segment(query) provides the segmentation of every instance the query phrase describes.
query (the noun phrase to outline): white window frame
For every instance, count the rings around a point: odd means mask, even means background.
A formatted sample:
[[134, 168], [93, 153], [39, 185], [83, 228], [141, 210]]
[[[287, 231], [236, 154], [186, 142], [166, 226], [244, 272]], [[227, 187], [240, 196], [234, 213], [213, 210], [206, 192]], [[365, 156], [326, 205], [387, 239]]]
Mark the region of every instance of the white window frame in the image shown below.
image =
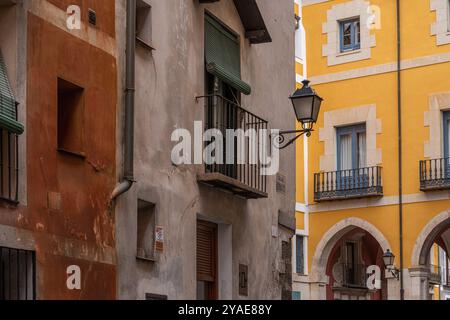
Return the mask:
[[436, 11], [436, 20], [431, 26], [431, 36], [436, 36], [436, 42], [437, 46], [443, 45], [450, 44], [450, 0], [430, 0], [430, 11]]
[[[327, 57], [328, 66], [332, 66], [352, 62], [363, 60], [371, 58], [371, 48], [376, 46], [376, 40], [375, 35], [371, 35], [368, 23], [370, 21], [370, 5], [369, 1], [361, 0], [353, 0], [341, 4], [333, 5], [327, 12], [327, 21], [322, 26], [322, 33], [327, 35], [327, 44], [323, 45], [322, 50], [322, 56]], [[341, 52], [340, 26], [340, 22], [348, 19], [360, 17], [360, 32], [361, 40], [359, 49], [343, 52]]]

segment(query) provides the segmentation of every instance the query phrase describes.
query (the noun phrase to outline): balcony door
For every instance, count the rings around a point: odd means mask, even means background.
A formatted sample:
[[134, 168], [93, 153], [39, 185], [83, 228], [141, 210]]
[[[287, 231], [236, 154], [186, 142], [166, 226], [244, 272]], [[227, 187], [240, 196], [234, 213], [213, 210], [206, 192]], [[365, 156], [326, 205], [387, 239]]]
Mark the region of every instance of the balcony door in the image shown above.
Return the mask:
[[369, 180], [363, 169], [366, 167], [366, 128], [365, 124], [358, 124], [360, 125], [355, 125], [337, 128], [337, 163], [338, 171], [336, 175], [336, 181], [338, 189], [349, 189], [360, 188], [368, 184]]
[[[238, 115], [240, 102], [241, 89], [248, 86], [241, 80], [240, 49], [240, 41], [238, 36], [232, 30], [209, 14], [205, 14], [205, 94], [214, 98], [209, 100], [206, 112], [207, 129], [216, 129], [220, 130], [223, 136], [223, 153], [222, 155], [224, 163], [215, 164], [207, 166], [207, 171], [212, 172], [218, 172], [232, 178], [237, 179], [238, 172], [235, 158], [233, 163], [226, 163], [227, 158], [226, 149], [226, 130], [240, 128]], [[234, 153], [236, 156], [236, 149]]]
[[447, 179], [450, 178], [450, 126], [450, 111], [447, 111], [443, 113], [443, 120], [444, 148], [444, 155], [445, 161], [444, 159], [445, 167], [445, 176]]

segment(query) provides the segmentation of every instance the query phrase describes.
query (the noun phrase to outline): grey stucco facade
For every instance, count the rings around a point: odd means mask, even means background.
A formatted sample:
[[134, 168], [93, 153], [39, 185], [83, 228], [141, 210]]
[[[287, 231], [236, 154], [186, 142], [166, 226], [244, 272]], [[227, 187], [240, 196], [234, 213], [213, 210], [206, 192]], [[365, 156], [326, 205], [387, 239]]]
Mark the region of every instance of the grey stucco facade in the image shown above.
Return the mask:
[[[282, 241], [289, 242], [294, 232], [279, 223], [294, 220], [295, 196], [295, 146], [280, 151], [280, 173], [286, 177], [285, 192], [276, 192], [276, 176], [269, 176], [267, 182], [268, 198], [247, 200], [219, 189], [199, 184], [196, 177], [204, 171], [204, 165], [172, 165], [171, 152], [174, 144], [170, 139], [173, 129], [184, 128], [194, 132], [194, 121], [204, 121], [203, 102], [196, 102], [195, 96], [204, 95], [204, 16], [206, 9], [240, 35], [242, 78], [252, 85], [252, 94], [242, 97], [242, 107], [269, 121], [269, 128], [294, 129], [295, 117], [288, 98], [295, 89], [294, 29], [295, 27], [292, 0], [257, 0], [273, 42], [262, 44], [250, 44], [232, 0], [224, 0], [209, 4], [200, 4], [198, 0], [145, 0], [151, 7], [153, 50], [136, 45], [135, 157], [134, 163], [136, 182], [130, 191], [116, 201], [117, 295], [118, 299], [144, 299], [146, 293], [164, 295], [171, 299], [196, 299], [196, 226], [197, 218], [218, 223], [218, 298], [223, 299], [281, 299], [281, 287], [287, 285], [282, 273], [289, 273], [282, 264]], [[136, 259], [138, 198], [155, 204], [156, 224], [164, 228], [164, 251], [156, 255], [154, 261]], [[122, 152], [123, 103], [125, 39], [125, 1], [116, 1], [117, 21], [116, 27], [119, 52], [119, 103], [117, 141], [118, 180], [121, 174]], [[239, 264], [248, 265], [248, 297], [239, 296]]]

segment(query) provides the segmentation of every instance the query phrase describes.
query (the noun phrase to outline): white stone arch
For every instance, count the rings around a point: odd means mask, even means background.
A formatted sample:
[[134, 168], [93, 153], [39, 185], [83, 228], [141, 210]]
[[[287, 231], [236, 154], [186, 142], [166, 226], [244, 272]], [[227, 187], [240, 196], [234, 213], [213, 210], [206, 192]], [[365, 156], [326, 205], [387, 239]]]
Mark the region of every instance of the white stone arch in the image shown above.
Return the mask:
[[439, 214], [432, 218], [428, 223], [422, 230], [416, 240], [415, 243], [411, 259], [411, 266], [416, 267], [420, 266], [427, 265], [428, 252], [432, 245], [437, 235], [441, 232], [443, 227], [449, 223], [450, 223], [450, 209], [447, 209]]
[[391, 247], [388, 241], [380, 231], [375, 226], [368, 222], [359, 218], [351, 217], [340, 221], [331, 227], [324, 235], [316, 247], [312, 262], [311, 273], [312, 280], [316, 282], [327, 283], [326, 274], [326, 268], [328, 259], [332, 250], [337, 242], [348, 232], [356, 228], [361, 228], [373, 236], [377, 241], [384, 252]]

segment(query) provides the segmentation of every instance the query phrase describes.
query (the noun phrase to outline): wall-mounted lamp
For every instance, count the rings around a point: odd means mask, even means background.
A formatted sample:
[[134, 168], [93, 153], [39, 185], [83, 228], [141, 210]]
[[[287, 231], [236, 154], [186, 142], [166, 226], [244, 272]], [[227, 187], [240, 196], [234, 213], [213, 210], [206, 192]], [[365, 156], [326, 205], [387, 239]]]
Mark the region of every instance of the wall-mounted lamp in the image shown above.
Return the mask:
[[[274, 137], [274, 139], [278, 144], [278, 149], [283, 149], [290, 145], [300, 137], [303, 135], [310, 136], [313, 130], [313, 126], [317, 121], [321, 105], [323, 100], [313, 89], [309, 84], [310, 80], [302, 80], [303, 87], [301, 89], [297, 89], [294, 94], [290, 97], [297, 120], [302, 126], [301, 130], [280, 131], [279, 134]], [[285, 142], [285, 136], [290, 134], [298, 134], [286, 143]]]
[[388, 271], [390, 271], [393, 276], [398, 280], [399, 280], [399, 273], [400, 273], [399, 269], [394, 266], [395, 256], [388, 248], [387, 251], [383, 254], [383, 258], [382, 256], [385, 265]]

